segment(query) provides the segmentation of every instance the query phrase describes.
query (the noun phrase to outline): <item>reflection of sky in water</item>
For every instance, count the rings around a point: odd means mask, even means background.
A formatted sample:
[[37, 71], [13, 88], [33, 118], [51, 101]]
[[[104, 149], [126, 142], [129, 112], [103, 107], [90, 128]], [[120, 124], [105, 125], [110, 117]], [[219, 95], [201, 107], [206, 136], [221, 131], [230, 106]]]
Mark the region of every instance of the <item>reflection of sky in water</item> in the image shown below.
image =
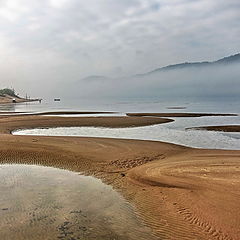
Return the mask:
[[46, 167], [27, 165], [0, 165], [0, 199], [1, 213], [0, 224], [1, 230], [0, 235], [0, 239], [16, 239], [20, 240], [27, 239], [37, 240], [48, 239], [103, 239], [108, 240], [117, 239], [121, 240], [130, 239], [152, 239], [149, 231], [136, 216], [131, 205], [126, 202], [117, 192], [113, 191], [111, 187], [104, 184], [99, 180], [92, 177], [81, 176], [77, 173]]
[[233, 138], [238, 139], [240, 140], [240, 132], [232, 133], [234, 132], [230, 133], [223, 133], [223, 135]]
[[240, 124], [240, 116], [213, 116], [209, 117], [205, 117], [189, 118], [182, 118], [184, 117], [178, 118], [171, 118], [175, 120], [175, 122], [169, 124], [168, 126], [169, 128], [178, 129], [183, 129], [192, 127], [207, 126], [226, 125]]
[[[222, 102], [216, 101], [190, 101], [186, 100], [178, 101], [163, 101], [158, 99], [154, 100], [128, 100], [121, 101], [111, 100], [97, 100], [81, 99], [69, 100], [63, 99], [59, 102], [54, 102], [52, 98], [51, 100], [43, 100], [41, 104], [37, 102], [23, 103], [17, 104], [13, 104], [8, 105], [8, 111], [58, 111], [62, 110], [91, 111], [109, 111], [132, 112], [221, 112], [239, 112], [239, 107], [240, 103], [239, 100], [235, 101], [226, 101]], [[0, 111], [7, 111], [7, 104], [2, 104], [4, 105], [0, 105]], [[168, 107], [186, 107], [186, 109], [168, 109]]]
[[[14, 134], [44, 135], [65, 136], [82, 136], [99, 137], [122, 138], [134, 139], [149, 140], [155, 140], [173, 143], [193, 147], [215, 149], [240, 149], [240, 139], [238, 138], [222, 132], [216, 132], [193, 130], [185, 130], [186, 127], [195, 127], [209, 125], [238, 124], [240, 124], [240, 116], [235, 117], [211, 117], [189, 118], [177, 118], [175, 122], [151, 126], [131, 128], [119, 128], [115, 129], [107, 128], [81, 127], [60, 128], [38, 129], [32, 129], [15, 132]], [[240, 136], [237, 132], [234, 136]]]

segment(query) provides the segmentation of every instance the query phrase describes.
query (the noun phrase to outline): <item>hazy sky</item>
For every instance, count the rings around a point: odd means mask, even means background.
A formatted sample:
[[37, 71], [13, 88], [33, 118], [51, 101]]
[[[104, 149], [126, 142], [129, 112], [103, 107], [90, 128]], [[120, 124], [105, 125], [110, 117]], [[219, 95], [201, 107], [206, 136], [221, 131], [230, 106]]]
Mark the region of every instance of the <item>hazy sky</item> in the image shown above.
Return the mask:
[[187, 61], [213, 60], [239, 52], [240, 46], [240, 0], [89, 0], [85, 1], [81, 0], [0, 0], [0, 72], [1, 76], [0, 87], [13, 85], [21, 91], [27, 88], [36, 90], [45, 86], [46, 90], [51, 88], [62, 82], [76, 81], [89, 75], [124, 76], [145, 72], [164, 65]]

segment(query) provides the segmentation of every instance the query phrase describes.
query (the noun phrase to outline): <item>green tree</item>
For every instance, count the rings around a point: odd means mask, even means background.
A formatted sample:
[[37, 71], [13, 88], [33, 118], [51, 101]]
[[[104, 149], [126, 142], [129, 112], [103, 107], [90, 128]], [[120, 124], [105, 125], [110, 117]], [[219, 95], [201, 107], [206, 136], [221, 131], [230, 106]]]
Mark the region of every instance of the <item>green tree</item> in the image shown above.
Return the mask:
[[13, 89], [7, 88], [3, 88], [5, 89], [0, 89], [0, 96], [9, 95], [13, 97], [16, 97], [15, 90]]

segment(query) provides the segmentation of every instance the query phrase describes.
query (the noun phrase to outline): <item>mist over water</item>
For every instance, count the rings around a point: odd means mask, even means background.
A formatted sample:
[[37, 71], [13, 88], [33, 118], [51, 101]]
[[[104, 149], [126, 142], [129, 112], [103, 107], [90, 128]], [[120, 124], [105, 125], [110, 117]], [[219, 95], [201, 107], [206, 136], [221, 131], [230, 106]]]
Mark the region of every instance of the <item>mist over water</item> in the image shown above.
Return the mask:
[[22, 84], [21, 86], [16, 85], [16, 88], [21, 89], [25, 88], [28, 94], [32, 97], [37, 97], [45, 99], [59, 98], [64, 99], [85, 101], [86, 99], [90, 100], [101, 101], [105, 100], [110, 102], [123, 101], [134, 99], [140, 99], [141, 101], [154, 99], [161, 99], [161, 101], [177, 101], [183, 99], [189, 99], [190, 102], [195, 101], [213, 100], [214, 101], [228, 101], [228, 99], [240, 99], [239, 93], [240, 91], [240, 83], [239, 79], [240, 73], [240, 63], [226, 64], [203, 67], [191, 67], [169, 70], [162, 70], [144, 74], [141, 75], [141, 69], [139, 69], [139, 75], [128, 76], [124, 77], [98, 76], [83, 78], [77, 76], [65, 79], [57, 83], [48, 82], [43, 84], [41, 83], [34, 85], [26, 85]]
[[164, 100], [173, 100], [183, 98], [188, 98], [192, 100], [216, 99], [220, 99], [223, 101], [228, 98], [239, 98], [240, 83], [239, 79], [240, 73], [240, 64], [232, 64], [230, 65], [224, 65], [208, 67], [189, 67], [186, 69], [179, 69], [168, 71], [159, 71], [147, 74], [121, 78], [96, 77], [84, 79], [80, 79], [59, 89], [59, 95], [69, 98], [77, 98], [86, 97], [95, 99], [106, 98], [110, 100], [134, 98], [148, 99], [149, 98], [160, 98]]

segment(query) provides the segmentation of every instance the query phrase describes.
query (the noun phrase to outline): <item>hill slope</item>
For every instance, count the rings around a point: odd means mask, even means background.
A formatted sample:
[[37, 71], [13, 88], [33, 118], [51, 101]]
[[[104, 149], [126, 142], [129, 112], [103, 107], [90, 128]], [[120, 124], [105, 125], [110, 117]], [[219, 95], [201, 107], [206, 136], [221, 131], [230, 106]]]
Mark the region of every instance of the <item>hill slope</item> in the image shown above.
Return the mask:
[[146, 73], [140, 74], [135, 75], [137, 76], [145, 76], [156, 73], [164, 71], [176, 70], [192, 68], [208, 67], [222, 65], [232, 64], [236, 63], [240, 63], [240, 53], [226, 57], [223, 58], [216, 61], [210, 62], [206, 61], [202, 62], [188, 62], [170, 65], [164, 67], [158, 68], [152, 71]]

